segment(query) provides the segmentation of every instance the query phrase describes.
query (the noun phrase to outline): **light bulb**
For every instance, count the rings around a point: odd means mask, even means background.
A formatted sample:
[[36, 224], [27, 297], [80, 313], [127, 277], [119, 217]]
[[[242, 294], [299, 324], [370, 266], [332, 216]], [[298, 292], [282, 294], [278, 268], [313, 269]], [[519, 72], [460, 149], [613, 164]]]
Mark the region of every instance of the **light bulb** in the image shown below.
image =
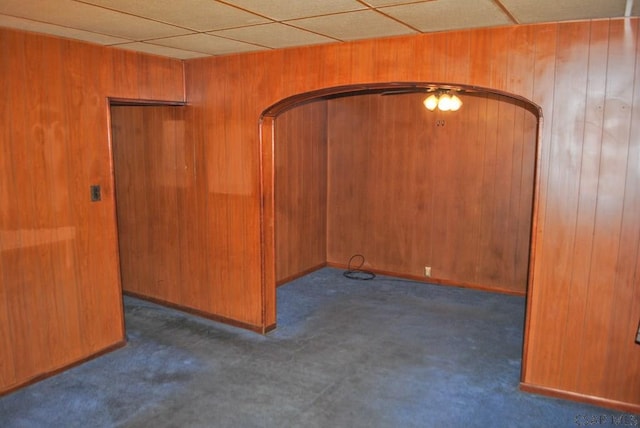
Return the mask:
[[451, 111], [455, 111], [459, 110], [462, 105], [462, 100], [461, 102], [460, 98], [455, 95], [451, 96], [451, 102], [450, 109]]
[[432, 111], [437, 107], [438, 103], [438, 98], [433, 94], [432, 94], [423, 101], [423, 102], [425, 106], [428, 110]]
[[452, 101], [450, 96], [448, 94], [445, 94], [441, 95], [438, 101], [438, 109], [442, 111], [449, 111], [451, 108]]

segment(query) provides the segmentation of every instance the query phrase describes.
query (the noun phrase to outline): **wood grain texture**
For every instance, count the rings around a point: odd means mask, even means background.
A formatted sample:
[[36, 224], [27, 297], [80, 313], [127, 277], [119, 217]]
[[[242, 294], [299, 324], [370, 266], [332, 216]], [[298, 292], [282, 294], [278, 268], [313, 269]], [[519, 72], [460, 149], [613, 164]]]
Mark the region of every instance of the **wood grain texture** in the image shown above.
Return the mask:
[[327, 262], [346, 265], [352, 254], [364, 254], [370, 268], [416, 278], [424, 278], [424, 266], [431, 266], [433, 280], [524, 294], [527, 285], [537, 118], [518, 101], [496, 95], [461, 95], [465, 105], [459, 112], [428, 112], [422, 105], [425, 94], [387, 96], [369, 95], [340, 98], [329, 101], [328, 128], [329, 166]]
[[278, 116], [275, 126], [275, 197], [276, 215], [275, 219], [276, 259], [276, 281], [281, 282], [296, 276], [300, 273], [326, 263], [327, 251], [327, 105], [324, 100], [292, 109]]
[[[589, 353], [580, 360], [580, 372], [591, 375], [578, 377], [577, 389], [593, 395], [603, 389], [612, 391], [618, 388], [618, 381], [610, 375], [608, 368], [614, 368], [619, 375], [623, 372], [624, 359], [619, 358], [621, 353], [631, 358], [631, 368], [635, 370], [635, 375], [639, 377], [638, 364], [633, 364], [633, 355], [640, 356], [640, 351], [631, 340], [625, 338], [634, 331], [627, 314], [632, 314], [633, 309], [622, 307], [622, 302], [632, 300], [634, 286], [629, 272], [624, 272], [632, 259], [621, 251], [638, 246], [638, 228], [628, 221], [629, 206], [625, 204], [634, 192], [633, 185], [627, 188], [628, 178], [629, 167], [637, 171], [640, 166], [628, 157], [632, 141], [630, 131], [632, 120], [633, 93], [624, 78], [636, 72], [637, 61], [635, 43], [628, 42], [609, 45], [607, 59], [607, 95], [603, 107], [603, 133], [597, 185], [592, 187], [589, 179], [580, 183], [593, 189], [597, 193], [592, 243], [592, 261], [588, 281], [587, 304], [585, 317], [592, 326], [589, 334], [582, 334], [582, 346], [587, 346], [596, 337], [604, 342], [623, 345], [627, 339], [631, 345], [613, 352], [610, 348], [604, 353]], [[630, 36], [637, 40], [637, 26], [631, 27], [614, 23], [607, 26], [611, 39], [624, 41]], [[640, 384], [635, 387], [628, 385], [622, 387], [628, 391], [640, 392]], [[595, 33], [599, 27], [595, 25], [591, 32]], [[611, 269], [601, 269], [600, 266], [611, 266]], [[576, 233], [577, 242], [582, 237]], [[596, 41], [605, 39], [599, 36]], [[626, 259], [627, 263], [618, 263]], [[589, 158], [583, 151], [584, 158]]]
[[[188, 107], [185, 114], [187, 140], [193, 141], [195, 175], [183, 202], [197, 213], [196, 260], [196, 281], [184, 293], [196, 296], [204, 311], [256, 326], [275, 320], [275, 282], [269, 287], [264, 272], [275, 271], [275, 251], [262, 247], [274, 244], [261, 236], [275, 217], [261, 198], [274, 191], [262, 161], [274, 160], [259, 131], [261, 114], [280, 100], [329, 87], [380, 82], [445, 82], [487, 87], [524, 97], [541, 107], [543, 116], [536, 180], [533, 251], [528, 290], [523, 384], [566, 393], [568, 397], [623, 404], [640, 412], [640, 349], [630, 334], [640, 318], [638, 226], [637, 213], [639, 164], [638, 153], [638, 18], [510, 27], [413, 36], [191, 60], [184, 62]], [[2, 378], [18, 384], [44, 367], [66, 365], [71, 358], [48, 362], [28, 353], [49, 343], [56, 343], [55, 358], [66, 353], [62, 348], [84, 355], [116, 341], [121, 332], [117, 290], [116, 224], [110, 174], [106, 96], [183, 100], [182, 63], [2, 29], [0, 66], [10, 109], [2, 108], [1, 154], [10, 157], [0, 173], [3, 290], [0, 305], [12, 342], [11, 351], [2, 348]], [[103, 184], [105, 201], [93, 206], [86, 201], [88, 184]], [[52, 178], [67, 185], [66, 190], [44, 191], [39, 181]], [[76, 325], [83, 331], [79, 339], [61, 333], [65, 323]], [[37, 102], [24, 98], [27, 73]], [[69, 320], [49, 320], [69, 307]], [[42, 327], [47, 332], [30, 338], [25, 332]], [[41, 303], [39, 292], [56, 303]], [[44, 168], [30, 177], [32, 164]], [[24, 315], [44, 309], [35, 319]], [[62, 204], [56, 212], [51, 204], [59, 199]], [[48, 149], [49, 140], [62, 146]], [[54, 64], [51, 74], [42, 64]], [[54, 160], [63, 155], [64, 167]], [[484, 166], [496, 161], [488, 157]]]
[[[122, 69], [113, 62], [114, 50], [87, 44], [4, 29], [0, 29], [2, 87], [5, 91], [0, 116], [3, 125], [0, 138], [0, 325], [0, 393], [80, 361], [122, 342], [124, 337], [109, 142], [107, 96], [183, 98], [182, 63], [124, 53], [135, 58], [135, 78], [130, 88], [114, 88], [114, 73], [122, 77]], [[102, 202], [91, 203], [89, 188], [93, 183], [102, 187]]]
[[[565, 392], [571, 397], [600, 397], [608, 403], [626, 403], [630, 406], [640, 406], [639, 349], [627, 335], [640, 319], [637, 284], [638, 250], [632, 245], [638, 241], [637, 221], [629, 220], [636, 188], [629, 177], [637, 177], [638, 166], [633, 147], [634, 131], [621, 132], [621, 128], [632, 129], [633, 117], [624, 112], [636, 111], [637, 96], [630, 100], [617, 89], [638, 86], [638, 72], [627, 65], [637, 60], [637, 18], [496, 28], [293, 49], [186, 61], [187, 90], [193, 111], [206, 112], [194, 133], [205, 141], [221, 141], [211, 152], [230, 151], [246, 155], [245, 166], [253, 170], [240, 173], [240, 184], [260, 170], [260, 159], [272, 159], [263, 152], [271, 150], [272, 140], [255, 154], [258, 117], [273, 105], [292, 96], [304, 101], [304, 93], [329, 87], [381, 82], [448, 82], [490, 88], [526, 98], [542, 108], [543, 119], [537, 156], [533, 252], [531, 256], [522, 383]], [[263, 218], [268, 225], [276, 213], [260, 210], [260, 186], [247, 186], [246, 197], [254, 201], [240, 206], [224, 205], [246, 220]], [[496, 157], [487, 156], [482, 160], [487, 179], [516, 181], [513, 174], [523, 153], [511, 152], [512, 166], [498, 170]], [[233, 295], [240, 272], [229, 272], [220, 275], [220, 305], [235, 306]], [[260, 278], [259, 266], [275, 266], [275, 251], [264, 249], [244, 279], [249, 281]], [[243, 237], [247, 249], [269, 244], [258, 237], [251, 222], [243, 232], [231, 221], [224, 222]], [[262, 283], [243, 289], [255, 298], [275, 291]], [[478, 110], [478, 117], [499, 116], [507, 112], [490, 106]], [[235, 247], [222, 251], [223, 245], [216, 243], [226, 261], [241, 248]], [[497, 139], [482, 135], [483, 143], [502, 149]], [[509, 201], [510, 207], [524, 211], [523, 198]], [[521, 117], [512, 116], [513, 130], [525, 125]], [[492, 218], [494, 207], [485, 206], [480, 215]], [[267, 195], [272, 177], [265, 175], [262, 186]], [[446, 224], [437, 231], [442, 237], [453, 228]], [[368, 161], [378, 166], [382, 164], [374, 152]], [[220, 94], [234, 94], [226, 103], [219, 101]], [[207, 203], [221, 203], [219, 196], [208, 196]], [[237, 67], [239, 63], [259, 65], [257, 69]], [[239, 186], [229, 182], [223, 186], [228, 192]], [[512, 231], [516, 224], [507, 222], [502, 225]], [[517, 251], [527, 251], [520, 239]], [[490, 242], [489, 233], [477, 242]], [[596, 307], [602, 293], [604, 306]], [[622, 71], [614, 71], [620, 62]], [[253, 81], [256, 70], [258, 85]]]
[[[556, 27], [549, 38], [555, 43], [541, 44], [537, 53], [544, 64], [555, 63], [555, 76], [545, 69], [542, 88], [552, 95], [553, 103], [547, 108], [549, 120], [543, 140], [539, 217], [540, 233], [529, 306], [526, 363], [523, 379], [526, 384], [550, 389], [571, 391], [585, 397], [585, 401], [599, 402], [594, 397], [626, 404], [625, 410], [638, 409], [640, 393], [639, 348], [628, 337], [632, 336], [634, 318], [638, 318], [638, 303], [636, 268], [638, 236], [637, 226], [623, 220], [626, 202], [634, 199], [635, 187], [627, 185], [629, 170], [638, 173], [638, 160], [629, 157], [633, 139], [629, 133], [634, 122], [630, 114], [633, 103], [629, 89], [637, 85], [638, 75], [633, 65], [637, 60], [637, 21], [613, 21], [568, 24]], [[623, 249], [628, 252], [621, 258], [622, 242], [635, 242]], [[613, 355], [625, 357], [625, 363]]]
[[[237, 97], [232, 90], [216, 87], [220, 75], [228, 75], [233, 82], [230, 86], [239, 84], [245, 71], [259, 65], [253, 56], [238, 56], [219, 66], [208, 66], [194, 70], [187, 76], [187, 86], [200, 88], [190, 101], [192, 105], [185, 112], [188, 138], [192, 143], [198, 164], [194, 172], [194, 186], [189, 189], [193, 198], [188, 203], [197, 210], [200, 221], [198, 232], [202, 237], [202, 245], [197, 247], [204, 269], [198, 272], [197, 285], [189, 288], [190, 299], [198, 305], [196, 309], [240, 322], [263, 331], [276, 321], [272, 313], [268, 314], [272, 321], [267, 322], [263, 309], [261, 239], [261, 214], [260, 182], [259, 111], [254, 111], [249, 98]], [[257, 73], [252, 82], [246, 82], [248, 88], [258, 97], [264, 90], [265, 84]], [[173, 303], [191, 306], [191, 302], [183, 301]], [[245, 141], [245, 144], [227, 143], [233, 141]], [[211, 79], [215, 81], [201, 85]]]
[[177, 205], [187, 169], [184, 142], [184, 113], [182, 107], [114, 106], [111, 110], [113, 154], [115, 177], [122, 287], [125, 291], [169, 301], [180, 301], [183, 279], [190, 279], [181, 268], [181, 253], [188, 257], [189, 253], [181, 241], [189, 236], [187, 222], [180, 221], [186, 219], [186, 213]]

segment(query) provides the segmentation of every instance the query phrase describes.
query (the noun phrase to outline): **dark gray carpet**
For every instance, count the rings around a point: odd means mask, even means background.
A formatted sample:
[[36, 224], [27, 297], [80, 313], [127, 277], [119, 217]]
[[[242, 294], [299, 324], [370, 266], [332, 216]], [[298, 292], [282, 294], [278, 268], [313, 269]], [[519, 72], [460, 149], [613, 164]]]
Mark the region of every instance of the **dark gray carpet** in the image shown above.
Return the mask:
[[522, 347], [524, 298], [463, 289], [414, 283], [379, 277], [371, 281], [350, 281], [336, 269], [323, 269], [278, 289], [278, 329], [265, 337], [135, 299], [125, 298], [128, 346], [1, 398], [0, 403], [0, 427], [11, 427], [475, 427], [559, 427], [584, 426], [595, 417], [613, 425], [615, 421], [637, 421], [637, 417], [601, 408], [520, 392], [518, 388]]

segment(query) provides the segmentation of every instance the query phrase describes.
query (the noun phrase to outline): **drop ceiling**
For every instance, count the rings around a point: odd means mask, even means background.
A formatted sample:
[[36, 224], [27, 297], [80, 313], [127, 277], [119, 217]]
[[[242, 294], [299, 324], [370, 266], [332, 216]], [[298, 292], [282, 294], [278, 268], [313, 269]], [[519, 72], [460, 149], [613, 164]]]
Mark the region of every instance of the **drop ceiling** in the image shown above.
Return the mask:
[[22, 0], [0, 0], [0, 26], [13, 28], [180, 59], [186, 59], [356, 40], [473, 28], [575, 20], [609, 18], [640, 15], [640, 0], [602, 0], [297, 0]]

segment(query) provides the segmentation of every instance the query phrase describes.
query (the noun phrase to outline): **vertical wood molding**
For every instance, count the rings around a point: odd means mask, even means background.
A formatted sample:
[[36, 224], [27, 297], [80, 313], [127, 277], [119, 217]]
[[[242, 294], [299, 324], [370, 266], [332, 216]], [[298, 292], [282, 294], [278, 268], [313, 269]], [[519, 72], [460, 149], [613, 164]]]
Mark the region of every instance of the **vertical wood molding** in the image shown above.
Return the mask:
[[275, 215], [270, 214], [275, 212], [275, 197], [274, 193], [275, 185], [274, 143], [275, 139], [275, 118], [270, 116], [264, 116], [261, 121], [260, 131], [261, 147], [261, 193], [262, 197], [261, 214], [262, 258], [261, 262], [262, 270], [262, 287], [261, 291], [263, 300], [262, 315], [262, 328], [266, 330], [274, 328], [276, 324], [276, 291], [277, 279], [275, 258], [276, 256]]

